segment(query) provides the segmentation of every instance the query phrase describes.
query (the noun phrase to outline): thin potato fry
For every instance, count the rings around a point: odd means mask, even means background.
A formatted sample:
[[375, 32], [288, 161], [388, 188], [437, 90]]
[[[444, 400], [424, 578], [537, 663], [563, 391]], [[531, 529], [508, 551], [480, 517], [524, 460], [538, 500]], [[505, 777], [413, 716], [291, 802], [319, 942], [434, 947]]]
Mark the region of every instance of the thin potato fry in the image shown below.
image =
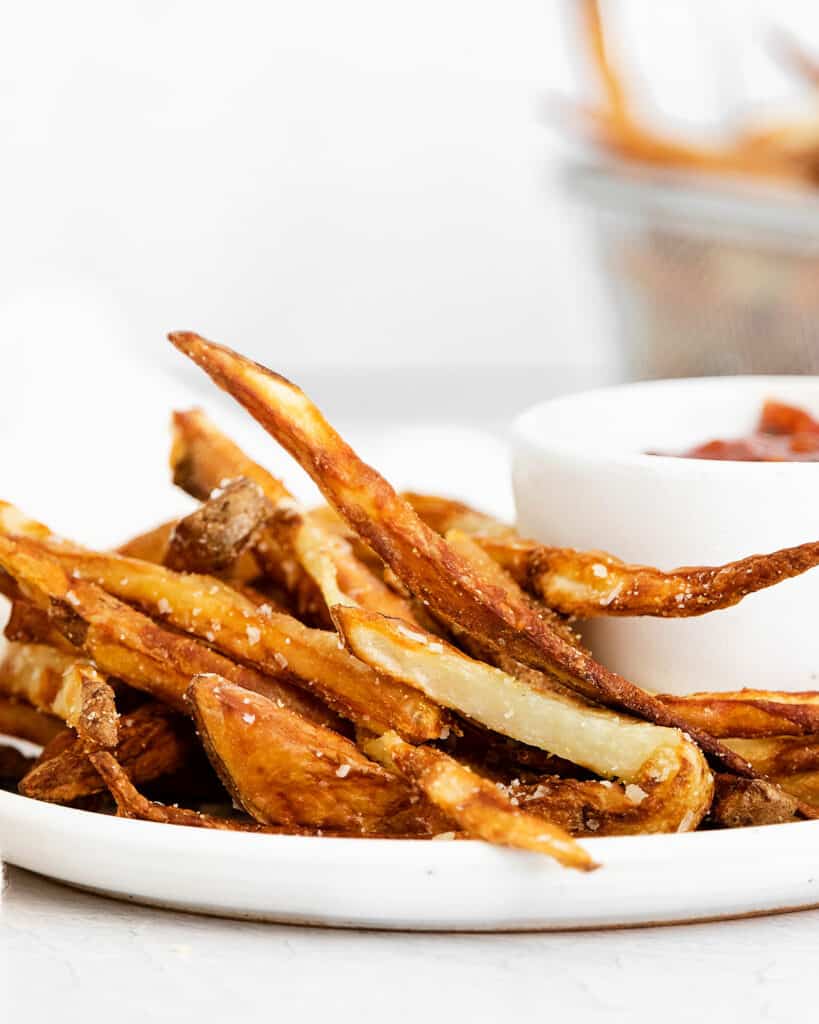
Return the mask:
[[778, 736], [801, 736], [819, 732], [819, 692], [803, 692], [761, 691], [748, 689], [734, 692], [702, 693], [686, 695], [662, 695], [659, 699], [703, 730], [719, 738], [748, 738]]
[[[684, 719], [657, 701], [655, 697], [594, 661], [590, 656], [570, 645], [524, 603], [514, 602], [448, 546], [444, 540], [427, 527], [376, 471], [362, 462], [301, 391], [285, 379], [226, 348], [190, 333], [178, 332], [169, 336], [173, 344], [203, 368], [219, 386], [232, 394], [304, 467], [330, 502], [416, 596], [427, 603], [439, 617], [494, 649], [533, 667], [556, 675], [558, 680], [587, 698], [631, 711], [660, 725], [691, 729]], [[694, 738], [714, 760], [736, 774], [750, 774], [750, 765], [706, 734], [698, 732]]]
[[590, 855], [562, 829], [517, 808], [495, 785], [439, 750], [426, 746], [415, 747], [406, 743], [394, 733], [388, 733], [365, 744], [365, 752], [391, 770], [401, 773], [418, 786], [431, 802], [449, 816], [468, 834], [492, 843], [525, 849], [548, 855], [566, 867], [587, 871], [597, 867]]
[[501, 734], [564, 758], [608, 779], [614, 777], [628, 784], [624, 788], [597, 781], [566, 783], [558, 779], [524, 794], [538, 810], [570, 831], [582, 831], [586, 822], [606, 833], [687, 831], [696, 828], [710, 806], [714, 783], [702, 754], [691, 740], [678, 731], [630, 719], [606, 709], [591, 706], [576, 697], [543, 690], [463, 654], [437, 638], [393, 621], [356, 608], [340, 607], [333, 610], [339, 629], [352, 652], [370, 665], [419, 688], [438, 703], [451, 708]]
[[684, 567], [665, 572], [652, 567], [626, 564], [608, 553], [547, 546], [515, 538], [475, 538], [481, 547], [549, 606], [562, 614], [583, 618], [599, 616], [633, 616], [684, 617], [697, 616], [735, 605], [748, 595], [799, 575], [819, 565], [819, 542], [812, 542], [762, 555], [754, 555], [721, 566], [705, 567]]
[[404, 780], [366, 758], [353, 743], [330, 730], [311, 723], [285, 707], [214, 676], [198, 676], [187, 691], [198, 731], [212, 764], [236, 803], [262, 824], [299, 825], [361, 833], [390, 831], [390, 819], [418, 800]]
[[174, 519], [161, 524], [150, 530], [131, 538], [119, 546], [116, 550], [120, 554], [163, 565], [171, 535], [179, 520]]
[[453, 530], [466, 535], [477, 534], [488, 537], [515, 537], [516, 533], [513, 527], [461, 502], [435, 495], [421, 494], [414, 492], [402, 492], [401, 497], [409, 504], [424, 523], [441, 536], [445, 536]]

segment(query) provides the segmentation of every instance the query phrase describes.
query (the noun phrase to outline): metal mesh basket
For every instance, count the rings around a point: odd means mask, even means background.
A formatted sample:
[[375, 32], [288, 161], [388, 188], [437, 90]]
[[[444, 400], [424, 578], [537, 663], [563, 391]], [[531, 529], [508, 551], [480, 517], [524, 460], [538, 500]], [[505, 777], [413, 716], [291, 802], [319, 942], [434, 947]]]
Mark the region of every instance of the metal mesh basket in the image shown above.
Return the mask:
[[568, 181], [592, 211], [601, 265], [615, 309], [621, 341], [631, 376], [641, 378], [757, 373], [819, 373], [819, 200], [810, 194], [740, 186], [706, 186], [681, 177], [650, 175], [606, 167], [574, 167]]

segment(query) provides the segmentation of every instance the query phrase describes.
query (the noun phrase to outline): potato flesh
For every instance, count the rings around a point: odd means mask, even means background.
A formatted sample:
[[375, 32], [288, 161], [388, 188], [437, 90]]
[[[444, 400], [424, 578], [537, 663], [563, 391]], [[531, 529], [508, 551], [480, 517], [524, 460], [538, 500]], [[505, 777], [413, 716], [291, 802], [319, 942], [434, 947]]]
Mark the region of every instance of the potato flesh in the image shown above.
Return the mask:
[[678, 746], [682, 740], [679, 731], [630, 719], [550, 693], [541, 692], [491, 666], [468, 658], [436, 638], [390, 620], [375, 621], [353, 611], [337, 610], [337, 621], [353, 652], [373, 667], [420, 689], [439, 704], [457, 710], [501, 734], [565, 758], [605, 777], [616, 776], [627, 781], [637, 777], [642, 766], [664, 746]]

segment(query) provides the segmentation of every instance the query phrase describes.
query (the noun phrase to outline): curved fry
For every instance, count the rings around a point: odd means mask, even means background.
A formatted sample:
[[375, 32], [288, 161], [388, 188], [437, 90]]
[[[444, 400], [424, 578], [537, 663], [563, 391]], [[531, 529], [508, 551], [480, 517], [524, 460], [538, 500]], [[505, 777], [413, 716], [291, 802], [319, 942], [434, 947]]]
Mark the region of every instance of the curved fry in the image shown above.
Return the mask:
[[[218, 385], [230, 393], [300, 462], [336, 509], [418, 598], [427, 602], [436, 615], [491, 647], [535, 668], [553, 673], [562, 683], [593, 700], [629, 710], [658, 724], [688, 728], [685, 721], [650, 695], [568, 643], [526, 605], [512, 600], [454, 551], [420, 519], [376, 471], [362, 462], [299, 389], [278, 375], [228, 349], [186, 331], [170, 334], [172, 343], [204, 369]], [[698, 733], [695, 740], [716, 760], [737, 774], [749, 774], [751, 766], [706, 734]]]
[[357, 608], [337, 607], [333, 611], [339, 630], [355, 655], [374, 667], [418, 688], [440, 704], [452, 708], [500, 734], [559, 756], [604, 777], [621, 779], [625, 788], [595, 781], [543, 780], [543, 784], [514, 791], [528, 809], [536, 809], [571, 832], [596, 831], [609, 834], [642, 831], [685, 831], [695, 829], [710, 806], [714, 782], [701, 753], [694, 743], [679, 731], [631, 719], [599, 707], [592, 707], [575, 697], [543, 690], [464, 654], [438, 638]]
[[819, 692], [805, 692], [761, 691], [748, 689], [743, 691], [659, 696], [661, 701], [710, 734], [720, 738], [747, 738], [781, 736], [801, 736], [819, 732]]

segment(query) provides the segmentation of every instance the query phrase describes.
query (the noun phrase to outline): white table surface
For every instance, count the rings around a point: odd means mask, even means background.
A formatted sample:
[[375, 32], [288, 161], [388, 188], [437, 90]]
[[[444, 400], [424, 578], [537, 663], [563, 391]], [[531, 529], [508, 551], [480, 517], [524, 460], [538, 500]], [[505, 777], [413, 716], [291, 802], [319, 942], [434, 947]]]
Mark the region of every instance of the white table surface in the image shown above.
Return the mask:
[[[801, 1015], [811, 990], [819, 931], [819, 911], [741, 921], [643, 930], [561, 934], [447, 935], [337, 931], [211, 919], [120, 903], [71, 889], [10, 867], [0, 908], [0, 1022], [74, 1021], [297, 1020], [515, 1020], [565, 1015], [569, 1021], [652, 1022], [703, 1020], [790, 1021]], [[192, 400], [208, 405], [259, 456], [273, 448], [210, 390], [192, 394], [189, 382], [180, 379], [145, 388], [146, 375], [134, 370], [116, 394], [77, 380], [36, 401], [23, 390], [15, 422], [0, 423], [4, 496], [81, 541], [106, 544], [182, 510], [187, 504], [166, 483], [167, 409]], [[496, 424], [463, 414], [455, 427], [434, 414], [422, 422], [404, 417], [389, 428], [348, 419], [350, 438], [399, 485], [457, 493], [503, 515], [511, 512], [504, 442]], [[273, 457], [274, 465], [293, 479], [285, 459]], [[347, 390], [344, 416], [357, 404]], [[310, 492], [302, 479], [295, 489], [307, 498]], [[478, 394], [475, 407], [491, 407]], [[61, 382], [59, 365], [51, 379]]]

